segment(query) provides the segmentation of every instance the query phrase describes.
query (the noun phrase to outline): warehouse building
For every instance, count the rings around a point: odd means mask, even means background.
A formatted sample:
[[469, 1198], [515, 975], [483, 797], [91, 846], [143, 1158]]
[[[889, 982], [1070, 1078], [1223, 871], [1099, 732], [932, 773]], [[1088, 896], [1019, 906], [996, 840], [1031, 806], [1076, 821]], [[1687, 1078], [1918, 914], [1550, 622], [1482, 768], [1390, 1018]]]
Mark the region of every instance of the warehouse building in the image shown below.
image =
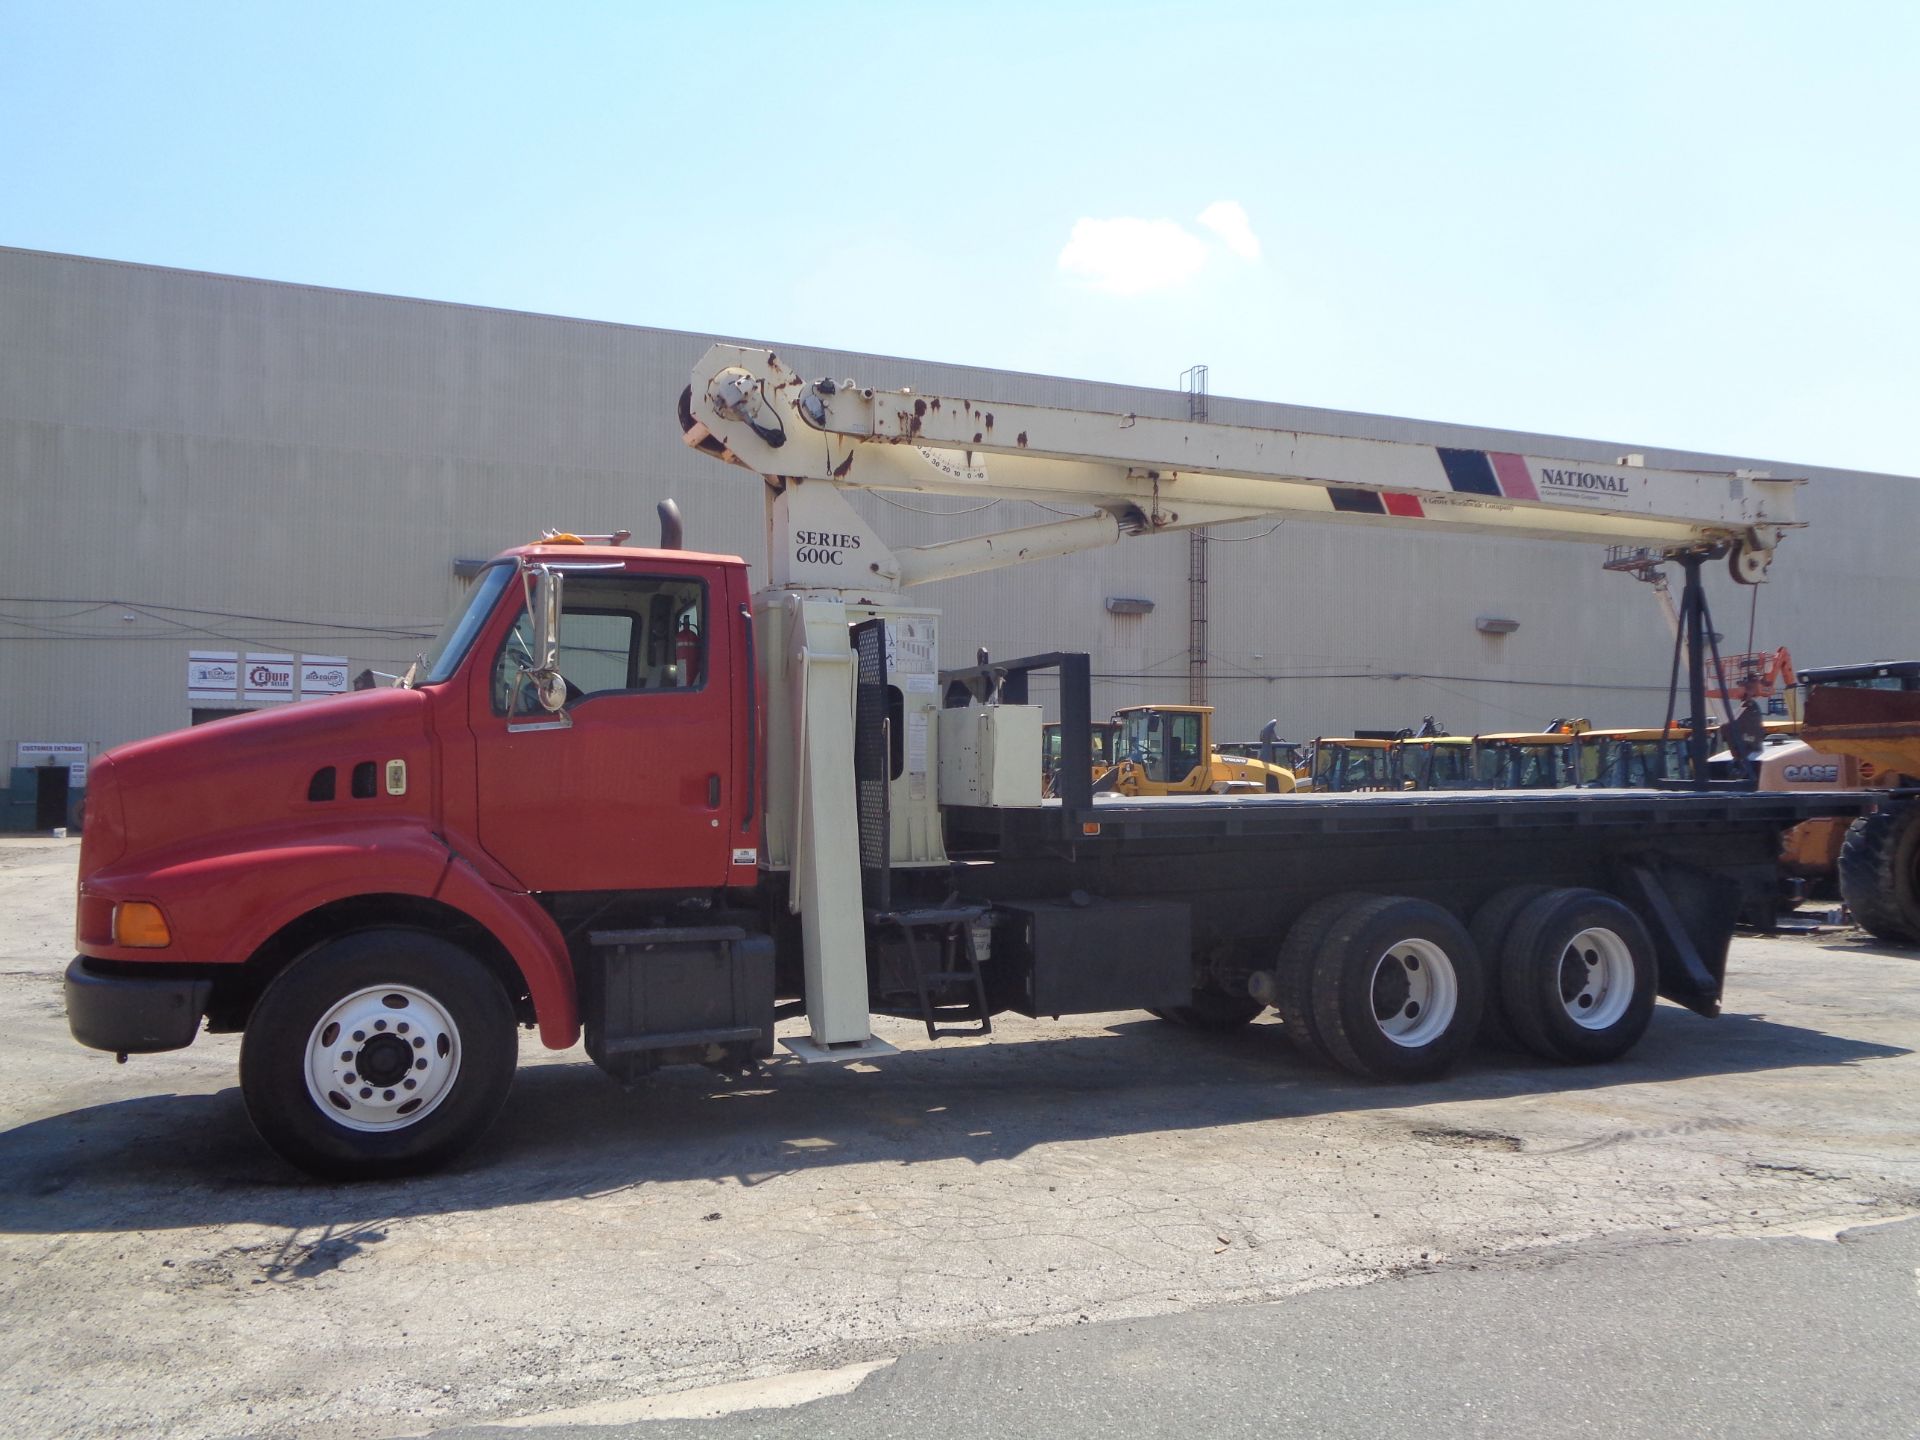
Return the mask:
[[[477, 560], [550, 529], [650, 534], [656, 500], [678, 498], [693, 547], [745, 555], [764, 576], [762, 487], [682, 445], [676, 401], [694, 363], [715, 337], [769, 343], [804, 373], [995, 400], [1187, 417], [1192, 394], [810, 349], [773, 337], [716, 337], [0, 248], [0, 655], [0, 741], [10, 762], [5, 828], [48, 828], [69, 816], [91, 758], [114, 745], [243, 709], [316, 702], [407, 665], [462, 594]], [[1251, 738], [1269, 717], [1294, 739], [1413, 725], [1430, 714], [1451, 732], [1533, 729], [1574, 714], [1604, 725], [1657, 724], [1664, 709], [1672, 636], [1652, 589], [1604, 568], [1595, 547], [1288, 521], [1143, 540], [914, 592], [943, 611], [942, 663], [1061, 649], [1091, 653], [1096, 707], [1204, 696], [1221, 739]], [[1209, 418], [1302, 430], [1604, 461], [1639, 452], [1649, 465], [1806, 475], [1800, 510], [1812, 528], [1787, 540], [1771, 581], [1755, 593], [1718, 576], [1709, 592], [1729, 650], [1786, 646], [1803, 666], [1915, 652], [1907, 623], [1917, 594], [1903, 542], [1920, 518], [1920, 486], [1907, 478], [1657, 448], [1634, 436], [1588, 441], [1207, 396]], [[908, 545], [1048, 519], [1034, 504], [861, 496], [855, 501], [882, 535]]]

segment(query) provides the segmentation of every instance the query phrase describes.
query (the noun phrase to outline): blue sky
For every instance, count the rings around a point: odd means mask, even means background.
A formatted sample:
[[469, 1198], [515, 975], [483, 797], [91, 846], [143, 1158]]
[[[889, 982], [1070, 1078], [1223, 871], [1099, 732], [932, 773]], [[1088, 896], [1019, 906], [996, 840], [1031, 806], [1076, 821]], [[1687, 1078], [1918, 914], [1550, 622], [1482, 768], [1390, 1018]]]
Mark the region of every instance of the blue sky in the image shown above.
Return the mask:
[[1164, 386], [1201, 361], [1219, 393], [1920, 474], [1913, 401], [1920, 388], [1920, 7], [1908, 5], [1532, 4], [779, 6], [769, 5], [128, 5], [0, 0], [0, 243], [399, 294]]

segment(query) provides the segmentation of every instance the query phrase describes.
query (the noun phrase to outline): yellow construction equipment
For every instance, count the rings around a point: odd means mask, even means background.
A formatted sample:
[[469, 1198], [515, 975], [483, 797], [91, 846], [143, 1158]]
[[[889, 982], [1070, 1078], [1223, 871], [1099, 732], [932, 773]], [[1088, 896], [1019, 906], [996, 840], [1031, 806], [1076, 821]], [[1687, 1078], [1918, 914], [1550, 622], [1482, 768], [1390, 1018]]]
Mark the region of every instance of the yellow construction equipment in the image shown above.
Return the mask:
[[1801, 738], [1820, 753], [1807, 759], [1802, 775], [1823, 783], [1832, 757], [1842, 757], [1837, 781], [1893, 791], [1875, 811], [1850, 823], [1836, 861], [1840, 892], [1856, 921], [1877, 937], [1900, 944], [1920, 945], [1920, 798], [1920, 661], [1894, 661], [1829, 667], [1801, 672], [1799, 678], [1806, 691]]
[[1311, 788], [1317, 792], [1342, 792], [1402, 789], [1395, 763], [1398, 740], [1384, 738], [1348, 737], [1324, 737], [1314, 742], [1311, 771]]
[[1692, 779], [1688, 726], [1673, 724], [1666, 727], [1615, 728], [1591, 730], [1580, 737], [1580, 784], [1595, 788], [1651, 788], [1663, 781]]
[[1118, 727], [1114, 765], [1095, 788], [1134, 797], [1196, 794], [1251, 793], [1291, 793], [1297, 788], [1294, 772], [1280, 765], [1264, 763], [1258, 759], [1215, 752], [1211, 739], [1211, 705], [1140, 705], [1116, 710], [1113, 721]]
[[1396, 740], [1396, 775], [1403, 788], [1418, 790], [1460, 790], [1477, 788], [1473, 760], [1473, 738], [1468, 736], [1418, 735]]

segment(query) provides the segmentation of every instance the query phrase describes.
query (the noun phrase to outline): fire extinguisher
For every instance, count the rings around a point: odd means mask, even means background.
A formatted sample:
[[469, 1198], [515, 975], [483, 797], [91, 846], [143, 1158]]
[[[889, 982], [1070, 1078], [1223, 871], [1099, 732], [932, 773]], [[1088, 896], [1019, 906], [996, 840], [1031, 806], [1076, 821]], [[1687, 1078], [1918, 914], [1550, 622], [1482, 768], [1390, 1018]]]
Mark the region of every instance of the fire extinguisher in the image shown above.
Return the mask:
[[676, 666], [682, 686], [690, 686], [698, 682], [700, 674], [701, 637], [692, 625], [691, 616], [683, 614], [675, 638], [675, 652]]

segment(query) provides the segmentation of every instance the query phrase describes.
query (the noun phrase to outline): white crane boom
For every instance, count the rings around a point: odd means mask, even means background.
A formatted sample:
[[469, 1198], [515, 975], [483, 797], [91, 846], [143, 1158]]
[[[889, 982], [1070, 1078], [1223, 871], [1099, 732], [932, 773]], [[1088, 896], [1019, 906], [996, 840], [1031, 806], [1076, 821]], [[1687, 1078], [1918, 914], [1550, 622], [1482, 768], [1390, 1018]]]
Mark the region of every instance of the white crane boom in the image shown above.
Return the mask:
[[[688, 441], [742, 465], [784, 491], [790, 482], [824, 482], [785, 516], [786, 537], [774, 535], [774, 583], [795, 588], [894, 588], [1109, 543], [1122, 532], [1147, 533], [1277, 515], [1646, 546], [1668, 554], [1725, 547], [1736, 578], [1751, 584], [1762, 578], [1783, 530], [1797, 527], [1793, 492], [1802, 481], [1752, 472], [1702, 472], [1646, 467], [1631, 456], [1610, 464], [1203, 421], [1186, 421], [861, 388], [851, 381], [803, 380], [768, 350], [715, 344], [695, 369], [683, 416]], [[822, 495], [824, 487], [1047, 501], [1091, 507], [1090, 517], [893, 554]], [[806, 545], [808, 534], [859, 538], [860, 546]], [[839, 548], [842, 568], [793, 554]]]

